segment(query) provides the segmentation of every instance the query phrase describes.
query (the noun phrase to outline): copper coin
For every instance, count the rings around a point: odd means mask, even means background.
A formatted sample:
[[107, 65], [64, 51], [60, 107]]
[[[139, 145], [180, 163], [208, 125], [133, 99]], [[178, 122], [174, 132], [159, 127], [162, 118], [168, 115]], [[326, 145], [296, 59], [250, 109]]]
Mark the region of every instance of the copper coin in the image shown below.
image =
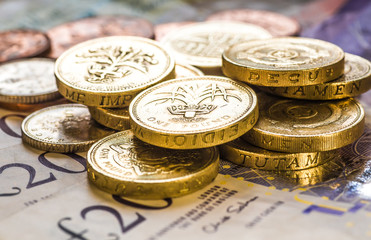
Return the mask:
[[110, 36], [137, 36], [149, 38], [153, 38], [154, 34], [153, 24], [146, 20], [145, 19], [127, 16], [100, 16], [96, 17], [86, 18], [79, 20], [66, 23], [55, 27], [47, 31], [47, 34], [51, 40], [51, 48], [45, 57], [57, 58], [66, 50], [72, 46], [81, 42], [95, 38]]
[[283, 15], [278, 13], [266, 11], [255, 10], [245, 9], [237, 9], [233, 10], [228, 10], [215, 13], [209, 16], [206, 20], [225, 20], [238, 21], [257, 25], [264, 28], [271, 33], [274, 37], [285, 36], [290, 36], [297, 35], [300, 31], [300, 24], [294, 19]]
[[50, 42], [46, 34], [36, 30], [18, 29], [20, 30], [12, 30], [0, 32], [0, 62], [6, 62], [10, 60], [37, 56], [43, 53], [50, 48]]
[[155, 40], [159, 41], [166, 35], [170, 32], [176, 30], [181, 27], [191, 24], [195, 23], [197, 22], [190, 21], [187, 21], [183, 22], [172, 22], [160, 24], [156, 25], [154, 30], [155, 36]]

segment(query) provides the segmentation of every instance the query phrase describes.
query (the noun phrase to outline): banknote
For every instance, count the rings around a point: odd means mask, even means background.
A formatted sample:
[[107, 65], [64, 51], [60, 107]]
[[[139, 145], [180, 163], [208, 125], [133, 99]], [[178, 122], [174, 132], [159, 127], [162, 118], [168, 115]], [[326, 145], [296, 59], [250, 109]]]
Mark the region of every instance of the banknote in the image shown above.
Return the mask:
[[321, 39], [334, 43], [341, 47], [346, 52], [358, 55], [370, 60], [371, 60], [371, 27], [369, 23], [371, 12], [371, 2], [362, 0], [353, 0], [351, 1], [347, 1], [337, 13], [318, 25], [303, 31], [302, 36]]
[[[284, 174], [241, 167], [227, 161], [221, 160], [220, 173], [214, 182], [203, 189], [185, 197], [152, 201], [141, 201], [106, 194], [88, 183], [86, 169], [86, 153], [72, 154], [52, 153], [34, 149], [22, 144], [20, 137], [20, 121], [25, 115], [0, 109], [0, 187], [0, 204], [2, 208], [0, 219], [0, 239], [187, 239], [191, 236], [196, 239], [223, 239], [229, 236], [243, 236], [242, 239], [264, 239], [268, 238], [291, 239], [365, 239], [370, 237], [371, 197], [370, 191], [371, 181], [371, 127], [369, 123], [361, 138], [354, 143], [342, 149], [342, 157], [319, 169], [293, 172]], [[365, 105], [366, 112], [370, 112], [369, 106]]]

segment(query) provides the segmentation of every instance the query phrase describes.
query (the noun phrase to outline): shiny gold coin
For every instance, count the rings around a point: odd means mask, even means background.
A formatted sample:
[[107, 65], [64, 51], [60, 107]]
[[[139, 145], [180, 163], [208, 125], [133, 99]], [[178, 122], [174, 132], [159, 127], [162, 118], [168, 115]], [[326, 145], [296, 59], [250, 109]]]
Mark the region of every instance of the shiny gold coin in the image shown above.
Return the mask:
[[195, 150], [173, 150], [156, 147], [145, 143], [134, 137], [132, 130], [126, 130], [107, 137], [94, 144], [90, 149], [87, 155], [88, 178], [98, 188], [111, 194], [120, 195], [133, 198], [144, 199], [162, 199], [182, 196], [196, 191], [204, 187], [215, 179], [218, 173], [219, 167], [219, 155], [218, 151], [215, 147]]
[[347, 53], [345, 53], [345, 64], [344, 75], [337, 79], [329, 82], [316, 85], [291, 87], [261, 87], [261, 90], [277, 95], [292, 98], [314, 100], [326, 100], [341, 99], [349, 97], [354, 97], [368, 91], [371, 87], [371, 63], [367, 60], [361, 57]]
[[210, 69], [221, 68], [222, 63], [221, 58], [223, 51], [231, 45], [242, 41], [246, 41], [254, 39], [263, 39], [272, 37], [270, 33], [258, 26], [250, 24], [230, 21], [211, 21], [209, 22], [195, 23], [181, 27], [175, 31], [173, 31], [166, 35], [161, 41], [163, 43], [174, 53], [177, 62], [192, 65], [199, 68], [203, 71], [210, 71]]
[[156, 42], [146, 38], [127, 36], [115, 36], [90, 40], [76, 45], [65, 52], [57, 59], [55, 70], [58, 88], [61, 94], [69, 100], [90, 106], [103, 107], [123, 107], [128, 106], [133, 97], [139, 92], [165, 79], [170, 79], [174, 77], [174, 61], [166, 51]]
[[60, 104], [63, 104], [72, 103], [66, 99], [61, 97], [60, 99], [45, 102], [39, 103], [30, 104], [14, 103], [8, 103], [0, 102], [0, 108], [1, 108], [13, 111], [29, 112], [33, 112], [37, 110], [39, 110], [43, 108]]
[[265, 149], [282, 152], [309, 152], [326, 151], [342, 147], [353, 142], [362, 135], [364, 128], [365, 115], [364, 110], [359, 102], [351, 98], [342, 100], [326, 101], [310, 101], [287, 99], [271, 96], [261, 92], [258, 93], [259, 105], [259, 119], [256, 124], [247, 134], [243, 135], [243, 139], [254, 145]]
[[114, 131], [99, 125], [91, 118], [87, 107], [79, 104], [63, 104], [44, 108], [31, 114], [24, 119], [21, 126], [22, 134], [22, 140], [31, 146], [43, 150], [53, 152], [70, 152], [87, 151], [93, 143], [102, 138], [115, 132]]
[[341, 156], [334, 159], [316, 167], [306, 169], [302, 170], [292, 171], [280, 171], [275, 173], [283, 180], [294, 183], [299, 187], [304, 186], [318, 185], [324, 182], [334, 179], [338, 178], [344, 174], [344, 170], [345, 166], [344, 161]]
[[189, 77], [198, 76], [203, 76], [204, 74], [202, 71], [190, 65], [182, 64], [180, 64], [176, 63], [175, 68], [175, 78]]
[[321, 152], [305, 153], [288, 153], [269, 151], [252, 145], [239, 138], [227, 143], [219, 146], [221, 158], [242, 166], [263, 170], [285, 171], [292, 170], [301, 170], [318, 166], [336, 158], [341, 156], [338, 150], [334, 150]]
[[226, 76], [255, 85], [266, 86], [298, 86], [313, 85], [333, 80], [341, 76], [344, 71], [344, 53], [342, 49], [331, 43], [320, 40], [314, 39], [294, 37], [289, 37], [285, 38], [276, 38], [237, 43], [226, 50], [223, 54], [223, 72]]
[[54, 60], [45, 58], [31, 58], [29, 59], [22, 59], [4, 63], [0, 65], [0, 102], [26, 104], [40, 103], [53, 100], [61, 97], [56, 86], [54, 72]]
[[127, 107], [123, 108], [103, 108], [89, 107], [89, 111], [93, 119], [104, 126], [117, 130], [123, 130], [130, 129], [129, 114], [128, 109]]
[[176, 149], [191, 149], [204, 148], [222, 144], [237, 138], [248, 131], [256, 123], [258, 116], [257, 99], [254, 91], [246, 85], [227, 78], [211, 76], [202, 76], [204, 77], [184, 78], [171, 80], [161, 83], [142, 92], [133, 100], [129, 107], [130, 123], [135, 135], [140, 139], [151, 144], [162, 147]]

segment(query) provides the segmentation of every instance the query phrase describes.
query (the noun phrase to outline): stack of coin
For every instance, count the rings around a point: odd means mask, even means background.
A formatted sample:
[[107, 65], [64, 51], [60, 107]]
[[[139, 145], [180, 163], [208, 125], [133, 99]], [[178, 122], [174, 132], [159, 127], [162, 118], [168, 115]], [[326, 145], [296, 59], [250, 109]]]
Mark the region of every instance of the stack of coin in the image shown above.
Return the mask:
[[[223, 53], [223, 73], [230, 77], [259, 87], [258, 99], [260, 112], [258, 122], [249, 132], [233, 142], [220, 146], [222, 157], [237, 164], [254, 168], [268, 170], [287, 171], [308, 169], [325, 163], [338, 157], [338, 149], [355, 141], [362, 135], [364, 128], [364, 109], [356, 99], [351, 98], [369, 90], [371, 85], [371, 68], [370, 62], [360, 57], [345, 53], [337, 46], [320, 39], [292, 38], [276, 38], [239, 43], [232, 46]], [[272, 96], [263, 92], [268, 92], [277, 95], [306, 100], [298, 100]]]

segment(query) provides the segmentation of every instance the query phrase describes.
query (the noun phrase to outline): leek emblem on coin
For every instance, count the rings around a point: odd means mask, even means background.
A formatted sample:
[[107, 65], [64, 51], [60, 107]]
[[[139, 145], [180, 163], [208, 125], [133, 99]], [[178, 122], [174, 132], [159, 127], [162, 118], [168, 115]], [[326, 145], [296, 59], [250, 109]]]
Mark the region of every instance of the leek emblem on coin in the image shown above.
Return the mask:
[[256, 97], [254, 92], [248, 86], [236, 82], [228, 78], [205, 76], [206, 77], [187, 78], [177, 79], [165, 82], [157, 85], [140, 93], [133, 101], [129, 108], [129, 113], [131, 117], [131, 125], [137, 137], [144, 141], [154, 145], [168, 148], [181, 149], [201, 148], [213, 146], [235, 139], [251, 128], [257, 119]]

